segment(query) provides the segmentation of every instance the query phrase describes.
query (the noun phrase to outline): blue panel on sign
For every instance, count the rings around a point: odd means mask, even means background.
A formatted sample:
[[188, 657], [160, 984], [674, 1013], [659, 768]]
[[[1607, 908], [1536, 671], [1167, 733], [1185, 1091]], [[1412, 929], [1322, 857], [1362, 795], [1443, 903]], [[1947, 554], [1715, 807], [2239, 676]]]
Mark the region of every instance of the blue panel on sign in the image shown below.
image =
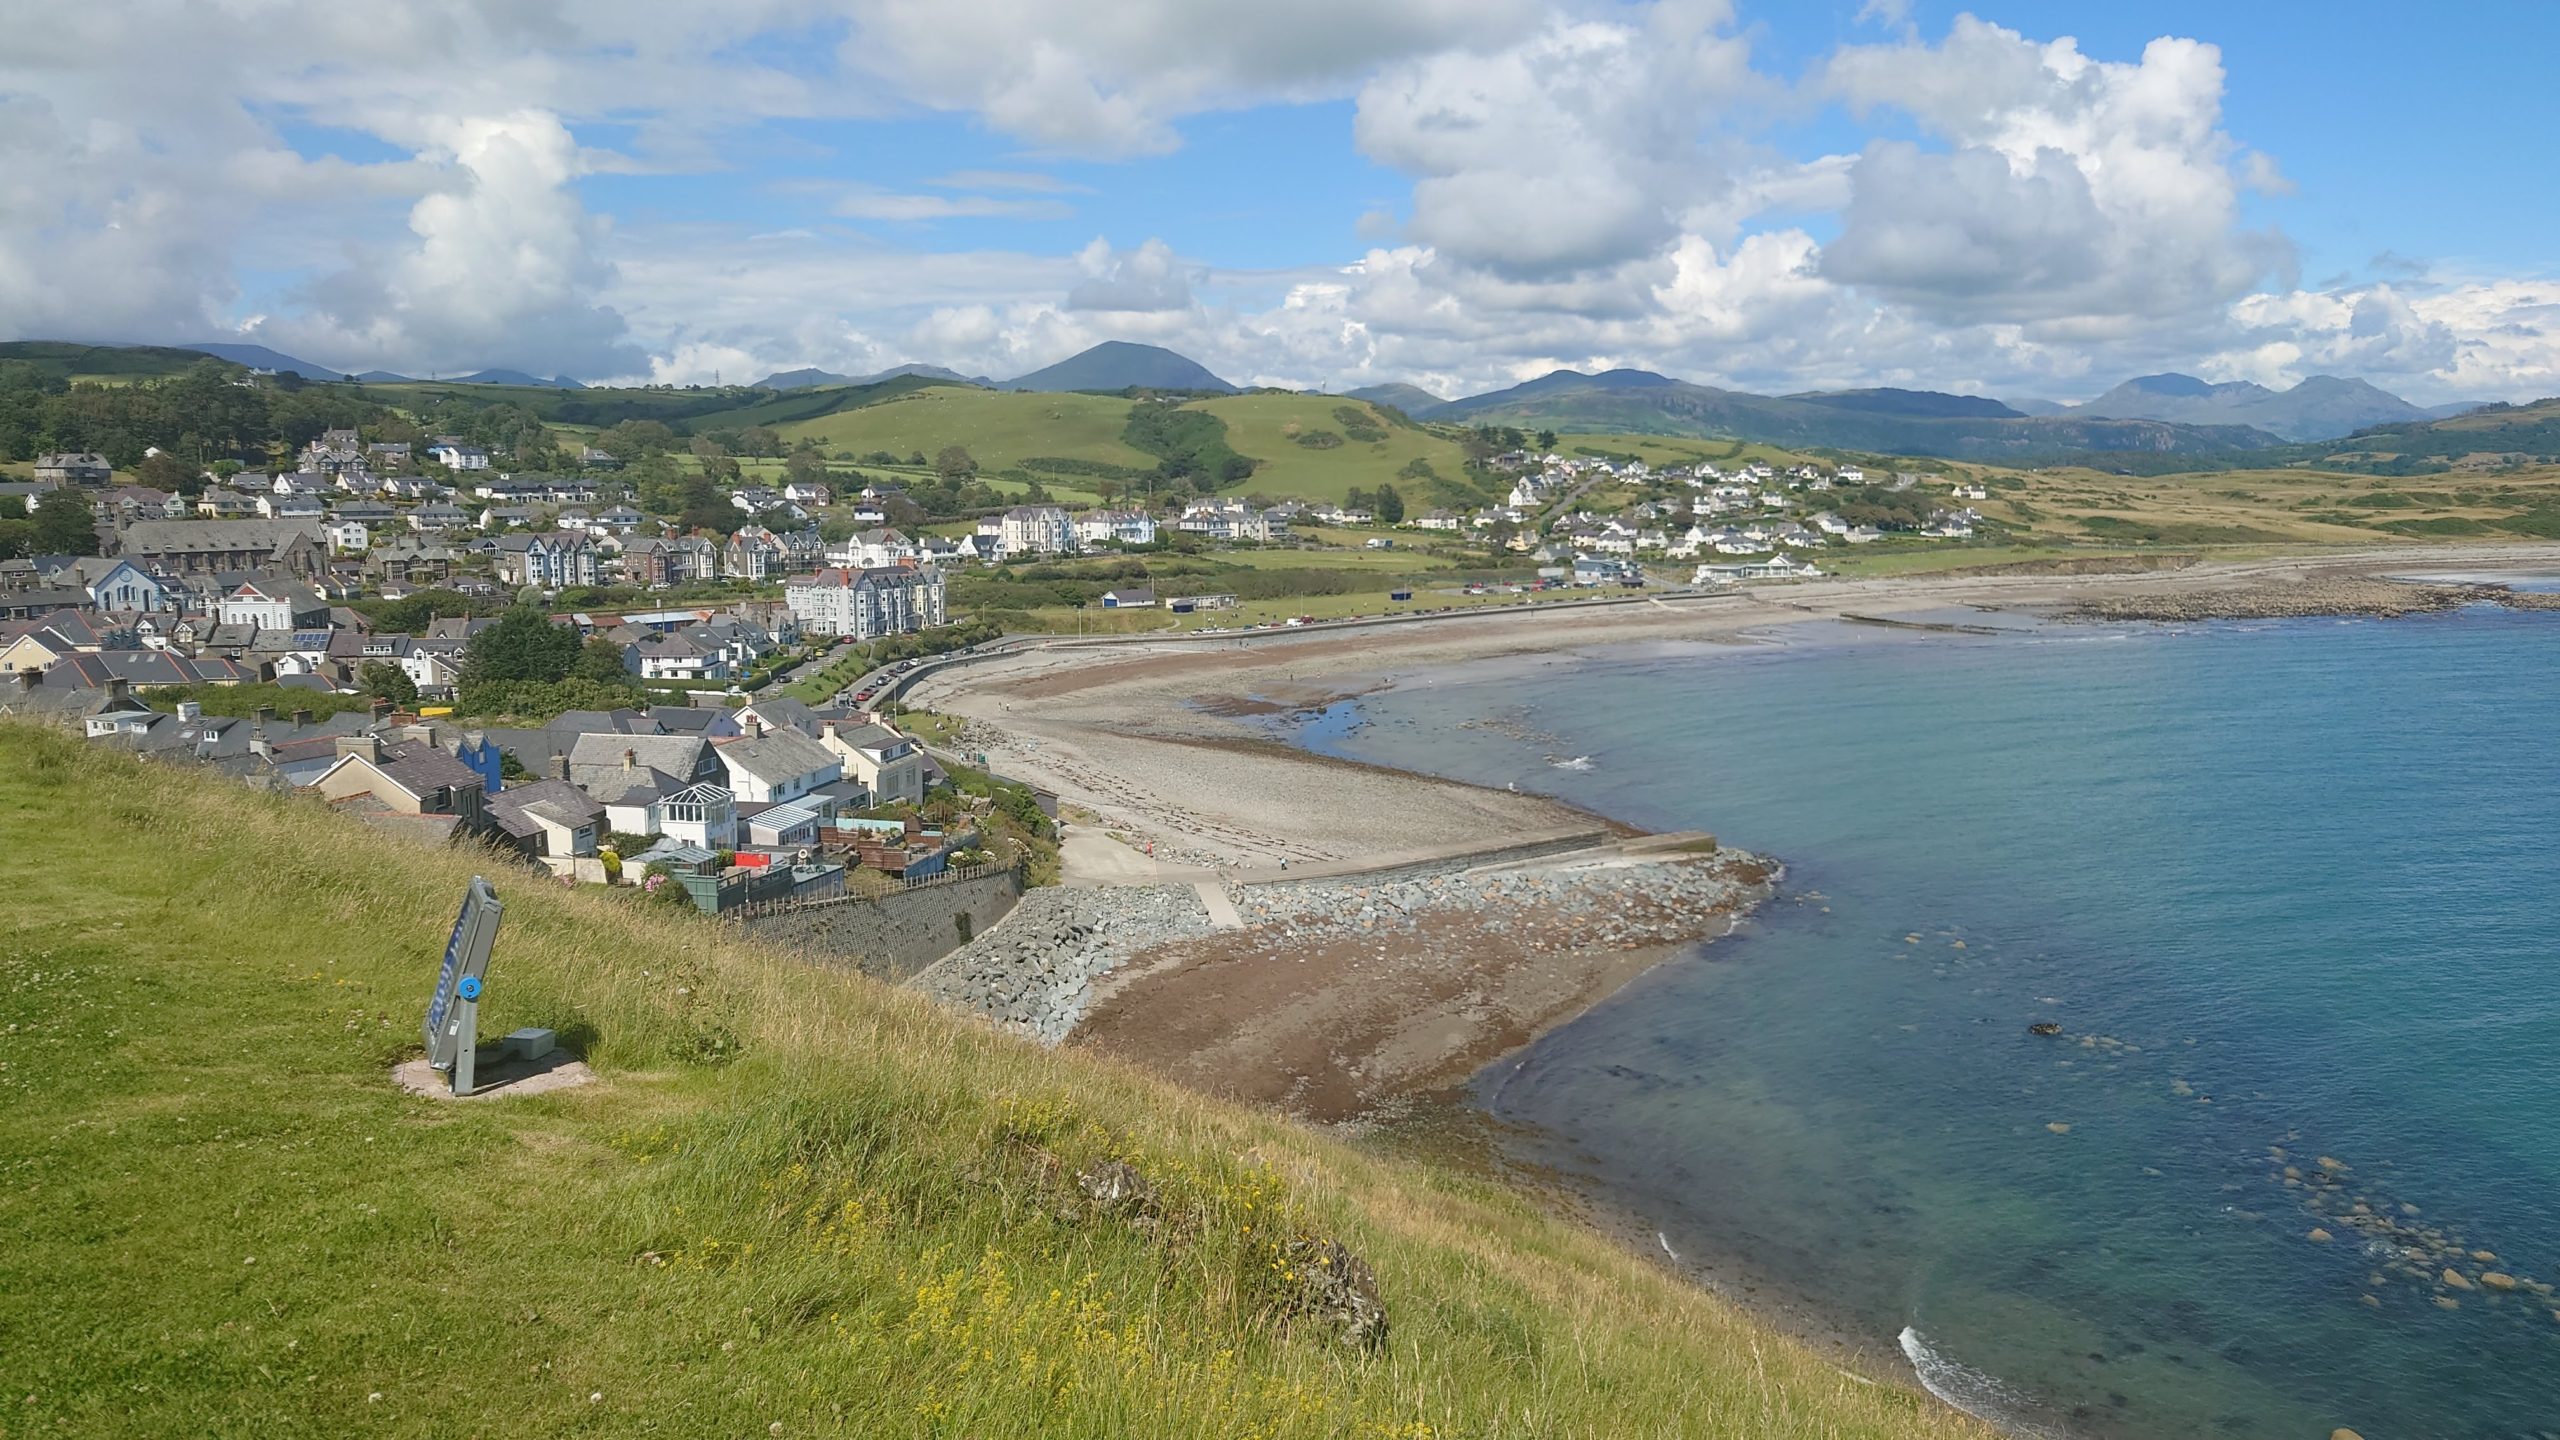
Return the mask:
[[482, 982], [479, 976], [466, 976], [457, 983], [457, 994], [464, 1000], [476, 1000], [481, 993]]

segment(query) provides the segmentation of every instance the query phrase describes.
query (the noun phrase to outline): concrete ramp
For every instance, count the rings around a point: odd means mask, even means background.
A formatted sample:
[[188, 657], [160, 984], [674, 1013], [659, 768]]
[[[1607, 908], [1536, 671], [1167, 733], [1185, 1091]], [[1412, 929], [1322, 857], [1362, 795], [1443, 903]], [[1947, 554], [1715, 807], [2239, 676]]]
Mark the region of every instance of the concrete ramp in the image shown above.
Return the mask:
[[1208, 914], [1212, 927], [1218, 930], [1239, 930], [1245, 927], [1242, 917], [1226, 894], [1222, 883], [1214, 879], [1203, 879], [1193, 883], [1193, 887]]

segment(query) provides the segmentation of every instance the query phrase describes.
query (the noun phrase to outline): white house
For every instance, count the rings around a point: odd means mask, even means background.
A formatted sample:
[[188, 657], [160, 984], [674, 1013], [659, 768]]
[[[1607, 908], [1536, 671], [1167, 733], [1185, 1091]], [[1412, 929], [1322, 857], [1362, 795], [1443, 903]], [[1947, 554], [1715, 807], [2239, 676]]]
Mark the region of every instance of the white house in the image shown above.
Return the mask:
[[728, 786], [738, 800], [749, 803], [778, 803], [797, 799], [843, 778], [843, 758], [809, 736], [790, 729], [767, 730], [751, 718], [746, 736], [719, 744], [714, 752], [728, 773]]
[[1105, 545], [1142, 546], [1154, 543], [1157, 536], [1156, 521], [1143, 510], [1094, 510], [1078, 516], [1075, 521], [1075, 537], [1081, 546]]
[[815, 636], [844, 636], [863, 641], [883, 634], [908, 633], [944, 623], [946, 584], [937, 568], [909, 562], [880, 568], [829, 567], [808, 576], [793, 577], [785, 582], [784, 599], [804, 634]]
[[490, 458], [487, 450], [455, 442], [445, 441], [431, 446], [428, 451], [429, 456], [448, 469], [456, 471], [484, 471], [490, 468]]
[[1068, 512], [1060, 506], [1016, 506], [1003, 514], [998, 521], [997, 539], [1000, 556], [1007, 559], [1020, 555], [1070, 554], [1076, 550], [1076, 530]]

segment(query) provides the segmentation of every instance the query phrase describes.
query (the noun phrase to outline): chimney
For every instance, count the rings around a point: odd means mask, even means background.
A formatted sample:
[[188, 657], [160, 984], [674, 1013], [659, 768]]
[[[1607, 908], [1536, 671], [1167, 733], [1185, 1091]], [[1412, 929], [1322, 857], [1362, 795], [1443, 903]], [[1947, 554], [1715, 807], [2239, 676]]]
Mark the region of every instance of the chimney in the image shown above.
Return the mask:
[[125, 677], [117, 676], [110, 679], [108, 689], [108, 698], [112, 703], [123, 704], [129, 700], [130, 688], [129, 682]]
[[762, 738], [764, 727], [759, 717], [749, 714], [742, 723], [742, 727], [745, 737], [751, 740]]
[[42, 686], [44, 673], [40, 667], [29, 666], [23, 668], [18, 672], [22, 683], [26, 688], [32, 689]]
[[378, 722], [388, 717], [394, 710], [393, 702], [383, 698], [376, 698], [370, 704], [370, 714], [372, 719]]
[[821, 722], [821, 740], [825, 742], [832, 742], [836, 739], [838, 730], [837, 721], [827, 720]]
[[355, 735], [338, 737], [335, 748], [340, 756], [359, 755], [368, 761], [378, 763], [382, 757], [382, 740], [379, 735], [368, 732]]
[[313, 712], [308, 709], [297, 709], [292, 712], [291, 723], [296, 730], [307, 727], [312, 723]]
[[257, 707], [254, 712], [254, 719], [261, 730], [275, 719], [275, 707], [271, 705], [262, 705]]
[[202, 719], [202, 709], [200, 703], [193, 701], [182, 701], [178, 705], [176, 714], [183, 724], [194, 724]]
[[550, 779], [566, 781], [570, 778], [569, 759], [566, 753], [555, 753], [550, 758], [548, 769]]
[[636, 768], [636, 750], [627, 747], [623, 756], [623, 768], [627, 774]]

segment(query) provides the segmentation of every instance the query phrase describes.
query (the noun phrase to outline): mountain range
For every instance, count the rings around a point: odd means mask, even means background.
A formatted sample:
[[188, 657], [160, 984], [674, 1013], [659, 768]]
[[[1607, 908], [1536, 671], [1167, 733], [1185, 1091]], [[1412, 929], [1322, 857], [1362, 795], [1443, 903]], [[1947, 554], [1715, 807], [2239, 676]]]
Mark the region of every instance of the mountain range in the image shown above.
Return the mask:
[[2098, 452], [2194, 455], [2268, 447], [2278, 438], [2254, 428], [2061, 415], [2031, 418], [1993, 400], [1904, 390], [1865, 390], [1773, 397], [1702, 386], [1645, 371], [1622, 369], [1591, 375], [1563, 369], [1510, 388], [1449, 402], [1416, 418], [1562, 430], [1613, 431], [1752, 441], [1782, 445], [2020, 463]]
[[926, 364], [908, 363], [860, 376], [839, 374], [812, 367], [776, 372], [757, 382], [758, 388], [791, 390], [830, 386], [862, 386], [907, 376], [992, 388], [995, 382], [984, 376], [969, 376], [945, 367]]
[[2148, 419], [2200, 425], [2243, 425], [2263, 430], [2292, 442], [2335, 438], [2372, 426], [2443, 418], [2477, 408], [2480, 401], [2422, 408], [2360, 379], [2316, 374], [2281, 392], [2247, 381], [2212, 383], [2183, 374], [2169, 373], [2134, 378], [2067, 412], [2081, 416]]

